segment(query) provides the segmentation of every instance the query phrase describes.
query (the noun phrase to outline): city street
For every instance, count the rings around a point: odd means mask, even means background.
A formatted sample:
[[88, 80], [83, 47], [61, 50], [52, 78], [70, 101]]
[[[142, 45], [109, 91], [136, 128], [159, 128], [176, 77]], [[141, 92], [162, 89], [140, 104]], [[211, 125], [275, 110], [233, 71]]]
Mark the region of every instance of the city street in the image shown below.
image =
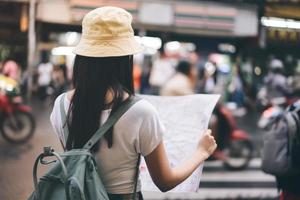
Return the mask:
[[[155, 190], [152, 178], [162, 191], [177, 191], [182, 193], [142, 191], [145, 200], [206, 200], [280, 200], [300, 199], [300, 134], [300, 25], [300, 0], [207, 0], [203, 1], [187, 0], [0, 0], [0, 200], [27, 200], [34, 190], [33, 167], [37, 157], [51, 147], [57, 152], [62, 152], [63, 148], [50, 123], [50, 116], [55, 98], [70, 88], [74, 89], [69, 127], [72, 133], [68, 141], [70, 148], [81, 148], [84, 144], [95, 147], [93, 140], [87, 142], [92, 131], [111, 113], [120, 114], [122, 101], [128, 94], [155, 95], [160, 97], [142, 96], [150, 102], [140, 101], [141, 107], [130, 111], [121, 119], [114, 130], [106, 125], [112, 125], [110, 119], [106, 124], [105, 138], [109, 147], [114, 143], [114, 148], [105, 149], [105, 145], [100, 145], [101, 170], [106, 189], [111, 193], [131, 193], [133, 173], [137, 152], [146, 155], [148, 167], [143, 160], [140, 166], [142, 189]], [[81, 195], [89, 200], [101, 198], [98, 194], [88, 194], [91, 190], [86, 176]], [[56, 127], [61, 127], [61, 108], [67, 105], [57, 105], [52, 119]], [[38, 168], [38, 178], [46, 173], [55, 161], [43, 162], [44, 156]], [[77, 172], [68, 169], [68, 176], [72, 176], [82, 169], [81, 164], [65, 163]], [[43, 195], [48, 199], [62, 192], [58, 187]], [[211, 120], [207, 120], [216, 104]], [[120, 195], [112, 195], [111, 199], [118, 199]], [[75, 185], [81, 178], [73, 179]], [[180, 191], [193, 191], [186, 194]], [[165, 145], [160, 144], [162, 137]], [[208, 158], [203, 164], [203, 158]], [[169, 161], [171, 168], [166, 165]], [[61, 129], [58, 134], [63, 135]]]
[[[198, 193], [179, 194], [165, 193], [167, 194], [147, 192], [144, 193], [145, 199], [274, 199], [277, 195], [276, 185], [274, 177], [264, 174], [260, 169], [259, 148], [261, 145], [261, 140], [262, 132], [254, 128], [255, 122], [255, 114], [250, 114], [238, 120], [240, 126], [248, 131], [251, 135], [255, 143], [256, 149], [255, 156], [246, 170], [240, 171], [229, 171], [223, 167], [221, 161], [206, 161]], [[33, 106], [37, 127], [36, 132], [32, 140], [28, 144], [20, 145], [12, 145], [0, 138], [0, 191], [0, 200], [23, 200], [27, 198], [33, 190], [32, 171], [32, 167], [35, 159], [42, 150], [43, 146], [53, 146], [57, 152], [61, 150], [59, 143], [53, 132], [49, 122], [50, 110], [52, 106], [38, 101], [34, 101]], [[243, 119], [247, 118], [247, 124]], [[39, 170], [43, 172], [45, 168]]]

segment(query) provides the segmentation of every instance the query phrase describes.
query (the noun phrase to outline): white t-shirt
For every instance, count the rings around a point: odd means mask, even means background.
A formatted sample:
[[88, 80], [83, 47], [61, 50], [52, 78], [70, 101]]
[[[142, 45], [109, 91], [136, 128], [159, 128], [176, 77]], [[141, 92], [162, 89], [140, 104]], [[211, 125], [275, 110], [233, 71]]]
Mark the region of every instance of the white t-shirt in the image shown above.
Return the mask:
[[[114, 126], [113, 133], [113, 144], [111, 148], [107, 148], [107, 143], [105, 139], [100, 139], [100, 149], [95, 155], [104, 185], [108, 193], [113, 194], [125, 194], [132, 193], [134, 188], [134, 180], [138, 155], [140, 152], [144, 157], [152, 152], [162, 140], [162, 135], [165, 129], [161, 122], [156, 110], [152, 105], [145, 100], [140, 100], [127, 111], [118, 121]], [[60, 112], [60, 100], [62, 96], [61, 94], [56, 100], [50, 118], [53, 127], [55, 132], [64, 145], [66, 144], [64, 137]], [[101, 117], [101, 125], [107, 120], [111, 110], [103, 110]], [[65, 95], [64, 104], [65, 111], [67, 112], [70, 102], [69, 100]], [[138, 182], [138, 191], [141, 189], [140, 180]]]
[[193, 87], [191, 82], [187, 76], [181, 73], [176, 73], [161, 89], [160, 94], [164, 96], [174, 96], [189, 95], [194, 94]]
[[175, 70], [170, 59], [162, 58], [164, 59], [159, 59], [154, 62], [150, 75], [150, 77], [149, 81], [152, 86], [162, 87], [174, 74], [175, 72]]
[[41, 63], [38, 67], [38, 75], [39, 73], [38, 82], [39, 86], [48, 86], [50, 84], [51, 80], [51, 74], [53, 69], [53, 65], [49, 62], [47, 63]]

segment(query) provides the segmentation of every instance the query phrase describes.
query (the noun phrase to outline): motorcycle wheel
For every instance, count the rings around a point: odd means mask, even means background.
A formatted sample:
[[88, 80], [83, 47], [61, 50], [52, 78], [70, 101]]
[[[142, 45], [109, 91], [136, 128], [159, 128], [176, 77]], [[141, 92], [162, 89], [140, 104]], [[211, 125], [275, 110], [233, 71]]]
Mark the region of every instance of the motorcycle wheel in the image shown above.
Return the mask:
[[247, 140], [236, 140], [230, 142], [229, 147], [224, 149], [224, 153], [226, 157], [226, 160], [224, 161], [224, 165], [227, 169], [234, 170], [240, 170], [245, 169], [248, 165], [252, 157], [253, 147], [251, 142]]
[[0, 127], [3, 137], [9, 142], [18, 144], [23, 143], [27, 141], [32, 137], [35, 130], [35, 121], [31, 113], [19, 111], [16, 111], [9, 115], [4, 117]]

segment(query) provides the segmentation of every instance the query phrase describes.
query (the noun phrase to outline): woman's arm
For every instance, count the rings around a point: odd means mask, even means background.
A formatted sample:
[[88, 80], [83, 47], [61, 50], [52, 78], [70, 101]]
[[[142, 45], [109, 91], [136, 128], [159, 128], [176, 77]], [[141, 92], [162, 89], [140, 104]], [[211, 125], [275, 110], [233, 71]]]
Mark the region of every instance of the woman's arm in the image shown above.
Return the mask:
[[161, 191], [165, 192], [175, 187], [189, 177], [197, 167], [213, 153], [217, 146], [215, 141], [213, 137], [210, 130], [207, 130], [202, 137], [196, 150], [186, 161], [177, 166], [173, 168], [170, 167], [169, 163], [164, 146], [163, 141], [158, 145], [155, 150], [145, 157], [145, 159], [148, 169], [153, 180], [156, 185]]

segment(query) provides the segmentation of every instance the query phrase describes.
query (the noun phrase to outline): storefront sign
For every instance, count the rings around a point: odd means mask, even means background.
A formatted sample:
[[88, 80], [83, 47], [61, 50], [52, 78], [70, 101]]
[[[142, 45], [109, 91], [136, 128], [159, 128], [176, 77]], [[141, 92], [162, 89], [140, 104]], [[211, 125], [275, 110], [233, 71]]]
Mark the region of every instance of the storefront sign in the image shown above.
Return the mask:
[[284, 43], [299, 44], [300, 40], [300, 32], [295, 30], [279, 29], [273, 29], [271, 28], [267, 30], [267, 41], [269, 42]]
[[146, 3], [142, 3], [140, 6], [138, 17], [138, 21], [141, 23], [145, 24], [160, 25], [166, 25], [170, 26], [173, 24], [174, 12], [172, 7], [171, 4], [157, 3], [152, 3], [144, 2]]
[[[217, 2], [202, 2], [185, 0], [187, 1], [165, 1], [143, 0], [72, 0], [66, 1], [62, 0], [62, 2], [68, 2], [70, 10], [70, 23], [80, 25], [83, 17], [87, 12], [98, 7], [107, 6], [114, 6], [124, 8], [132, 14], [133, 18], [133, 23], [135, 28], [140, 28], [148, 30], [174, 32], [188, 34], [219, 36], [253, 37], [257, 35], [258, 29], [257, 9], [255, 6], [245, 5], [224, 4]], [[45, 12], [52, 15], [57, 11], [53, 10], [50, 11]], [[57, 14], [56, 19], [61, 18]], [[61, 23], [60, 19], [57, 23]], [[46, 2], [45, 0], [41, 2]], [[68, 13], [67, 11], [63, 13]]]

